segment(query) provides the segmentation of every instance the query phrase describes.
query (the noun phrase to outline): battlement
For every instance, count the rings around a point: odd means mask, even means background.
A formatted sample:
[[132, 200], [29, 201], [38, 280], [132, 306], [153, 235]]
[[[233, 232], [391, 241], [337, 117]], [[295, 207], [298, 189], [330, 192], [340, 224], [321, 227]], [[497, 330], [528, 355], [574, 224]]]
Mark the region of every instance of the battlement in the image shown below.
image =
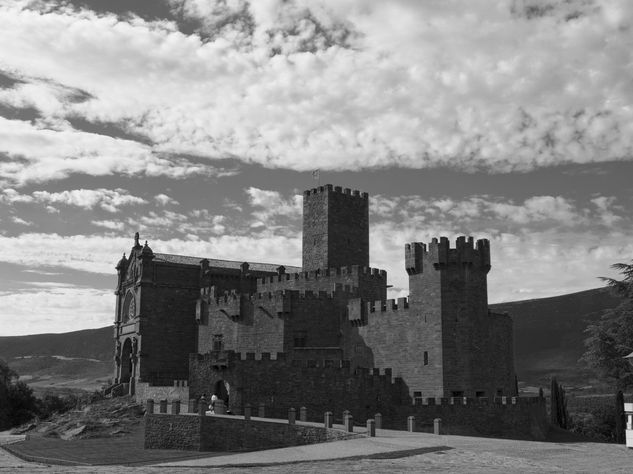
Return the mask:
[[403, 313], [409, 310], [409, 302], [406, 297], [396, 299], [379, 300], [368, 302], [364, 301], [360, 298], [350, 300], [347, 307], [348, 313], [348, 319], [352, 325], [356, 327], [368, 324], [369, 317], [372, 313], [376, 315], [387, 316], [398, 312]]
[[461, 236], [456, 239], [455, 249], [450, 247], [449, 239], [445, 237], [438, 239], [434, 237], [428, 245], [423, 243], [417, 242], [405, 244], [405, 267], [408, 274], [411, 275], [423, 272], [425, 267], [429, 268], [440, 269], [449, 265], [460, 264], [470, 264], [478, 267], [487, 273], [490, 269], [490, 245], [488, 239], [478, 239], [475, 244], [473, 237], [467, 237]]
[[293, 281], [312, 281], [321, 280], [334, 277], [347, 276], [357, 277], [362, 276], [369, 278], [380, 279], [386, 281], [387, 275], [387, 271], [376, 268], [354, 265], [335, 268], [327, 268], [295, 273], [279, 273], [275, 275], [264, 277], [257, 280], [258, 285], [263, 285]]
[[340, 186], [334, 186], [331, 184], [328, 184], [310, 189], [304, 191], [304, 197], [307, 197], [327, 193], [336, 193], [365, 200], [368, 200], [368, 193], [357, 190], [352, 190], [349, 188], [343, 188]]
[[388, 385], [395, 383], [402, 383], [401, 379], [393, 377], [393, 370], [389, 368], [367, 368], [359, 367], [352, 369], [350, 360], [332, 359], [296, 359], [286, 352], [279, 352], [275, 353], [265, 352], [257, 353], [253, 352], [211, 351], [204, 354], [191, 354], [192, 361], [218, 370], [242, 368], [248, 370], [258, 371], [258, 373], [265, 373], [273, 367], [277, 366], [285, 370], [300, 370], [304, 376], [310, 376], [311, 371], [320, 378], [324, 370], [331, 370], [333, 375], [355, 376], [365, 380], [371, 384], [377, 385], [381, 384]]

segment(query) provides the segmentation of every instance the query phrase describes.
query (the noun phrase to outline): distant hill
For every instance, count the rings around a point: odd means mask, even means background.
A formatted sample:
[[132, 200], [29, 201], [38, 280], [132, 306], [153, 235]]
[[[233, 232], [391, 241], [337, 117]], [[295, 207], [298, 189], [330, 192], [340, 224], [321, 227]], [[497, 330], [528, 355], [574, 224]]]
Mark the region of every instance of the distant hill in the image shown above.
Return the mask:
[[605, 309], [612, 308], [620, 303], [620, 298], [613, 296], [605, 287], [561, 296], [490, 305], [491, 309], [496, 312], [508, 312], [514, 321], [515, 353], [515, 364], [519, 379], [531, 385], [546, 387], [552, 375], [556, 376], [566, 385], [586, 386], [596, 382], [593, 372], [578, 362], [584, 351], [585, 329], [589, 323], [597, 320]]
[[[555, 375], [566, 385], [586, 386], [596, 383], [594, 374], [578, 362], [584, 351], [585, 329], [588, 323], [599, 318], [602, 311], [617, 306], [621, 300], [602, 288], [560, 296], [491, 305], [491, 309], [496, 312], [508, 312], [514, 320], [515, 362], [519, 380], [526, 385], [547, 387], [551, 376]], [[0, 337], [0, 356], [30, 384], [40, 391], [53, 388], [97, 388], [113, 375], [113, 327], [109, 327], [58, 334], [42, 334], [26, 336]]]
[[106, 383], [113, 373], [113, 355], [114, 349], [113, 326], [103, 328], [83, 330], [57, 334], [39, 334], [35, 335], [0, 337], [0, 358], [5, 360], [13, 370], [39, 394], [49, 391], [60, 392], [79, 389], [94, 390]]

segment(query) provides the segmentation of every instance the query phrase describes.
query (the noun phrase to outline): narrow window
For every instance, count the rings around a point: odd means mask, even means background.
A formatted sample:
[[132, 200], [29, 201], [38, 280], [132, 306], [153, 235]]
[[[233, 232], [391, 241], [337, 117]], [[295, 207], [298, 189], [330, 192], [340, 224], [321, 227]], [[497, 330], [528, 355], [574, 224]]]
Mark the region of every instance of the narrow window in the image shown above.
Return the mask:
[[428, 361], [428, 351], [424, 351], [423, 358], [423, 362], [425, 366], [427, 366], [429, 362]]
[[305, 331], [295, 331], [294, 336], [294, 347], [306, 347], [307, 337], [307, 332]]
[[221, 351], [224, 349], [223, 340], [223, 335], [221, 334], [215, 334], [213, 337], [213, 351]]
[[414, 405], [421, 405], [422, 403], [422, 392], [420, 391], [414, 391], [413, 394], [414, 401]]

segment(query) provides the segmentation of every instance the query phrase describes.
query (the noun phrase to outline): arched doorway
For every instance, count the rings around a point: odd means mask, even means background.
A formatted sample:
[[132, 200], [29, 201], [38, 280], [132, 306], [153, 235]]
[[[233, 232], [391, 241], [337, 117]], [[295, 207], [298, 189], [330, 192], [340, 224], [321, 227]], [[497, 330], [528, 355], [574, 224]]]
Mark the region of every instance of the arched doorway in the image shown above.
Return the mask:
[[214, 393], [218, 398], [223, 400], [227, 409], [229, 406], [229, 396], [230, 388], [229, 383], [224, 380], [220, 380], [215, 384]]
[[132, 353], [132, 342], [130, 338], [127, 338], [124, 343], [121, 350], [120, 369], [120, 377], [119, 379], [120, 383], [129, 383], [132, 375], [133, 369], [133, 362], [131, 357]]

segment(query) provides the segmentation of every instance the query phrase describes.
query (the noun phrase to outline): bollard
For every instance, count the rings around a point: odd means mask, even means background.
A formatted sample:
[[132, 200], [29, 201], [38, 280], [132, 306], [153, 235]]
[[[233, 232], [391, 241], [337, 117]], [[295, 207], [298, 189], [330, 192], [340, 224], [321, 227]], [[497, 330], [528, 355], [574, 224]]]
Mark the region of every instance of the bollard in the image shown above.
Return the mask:
[[414, 432], [415, 430], [415, 416], [409, 416], [407, 419], [407, 430], [410, 432]]
[[343, 425], [345, 422], [346, 417], [350, 415], [350, 411], [348, 410], [344, 410], [342, 414]]
[[189, 399], [188, 404], [188, 413], [197, 413], [197, 400], [195, 399]]
[[441, 433], [441, 419], [439, 418], [435, 418], [434, 421], [434, 434], [436, 435], [440, 435]]
[[374, 437], [376, 436], [375, 425], [375, 420], [371, 419], [368, 419], [367, 422], [366, 427], [367, 425], [367, 436], [370, 437]]
[[324, 417], [324, 424], [325, 428], [332, 428], [333, 422], [333, 416], [332, 412], [328, 411], [329, 412], [325, 412]]
[[296, 420], [296, 412], [295, 408], [290, 408], [288, 411], [288, 422], [290, 425], [294, 425]]
[[250, 404], [246, 404], [244, 407], [244, 419], [246, 420], [250, 420], [251, 418], [251, 411], [252, 409]]
[[353, 417], [351, 414], [349, 414], [345, 417], [344, 421], [345, 429], [347, 432], [353, 432], [354, 430]]
[[300, 421], [305, 422], [307, 421], [307, 408], [303, 406], [301, 406], [299, 411], [300, 415]]
[[180, 407], [181, 403], [180, 400], [172, 400], [171, 405], [171, 414], [180, 414]]
[[207, 407], [204, 403], [198, 403], [197, 409], [198, 407], [198, 413], [200, 416], [204, 416], [206, 415]]
[[265, 417], [265, 405], [264, 403], [260, 403], [258, 409], [258, 417], [263, 418]]
[[219, 399], [215, 401], [214, 408], [214, 413], [222, 415], [226, 414], [226, 406], [223, 399]]
[[147, 399], [146, 402], [146, 414], [153, 414], [154, 412], [154, 400], [152, 399]]
[[160, 414], [161, 413], [167, 413], [167, 401], [165, 398], [164, 400], [160, 400], [159, 405]]
[[376, 413], [374, 417], [375, 423], [375, 428], [378, 429], [382, 429], [382, 417], [381, 413]]

